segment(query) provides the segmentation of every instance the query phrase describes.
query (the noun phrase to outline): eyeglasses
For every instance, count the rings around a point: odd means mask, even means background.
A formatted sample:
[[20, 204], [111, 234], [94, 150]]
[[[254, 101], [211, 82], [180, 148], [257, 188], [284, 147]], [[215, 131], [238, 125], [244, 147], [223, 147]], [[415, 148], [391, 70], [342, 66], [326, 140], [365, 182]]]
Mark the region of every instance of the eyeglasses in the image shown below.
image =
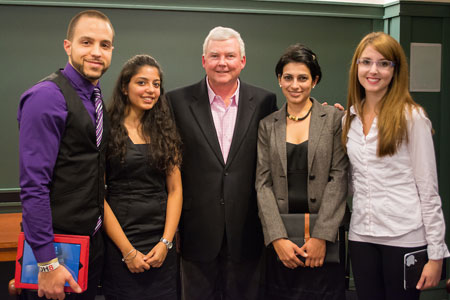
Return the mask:
[[357, 59], [356, 63], [361, 67], [368, 69], [371, 68], [374, 63], [375, 63], [378, 69], [382, 70], [386, 70], [390, 68], [395, 66], [395, 63], [391, 61], [387, 60], [371, 61], [373, 60], [367, 59]]

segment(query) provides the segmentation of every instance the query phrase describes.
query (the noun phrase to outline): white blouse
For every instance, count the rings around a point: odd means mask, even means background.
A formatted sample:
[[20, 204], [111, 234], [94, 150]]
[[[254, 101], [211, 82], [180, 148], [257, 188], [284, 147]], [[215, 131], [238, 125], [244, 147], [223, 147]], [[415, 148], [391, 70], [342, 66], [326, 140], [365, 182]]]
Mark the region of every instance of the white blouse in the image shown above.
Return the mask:
[[413, 247], [427, 244], [428, 255], [430, 259], [439, 259], [450, 256], [449, 252], [445, 243], [445, 225], [438, 188], [435, 155], [431, 131], [431, 122], [425, 115], [422, 109], [413, 109], [411, 117], [407, 112], [407, 130], [409, 142], [404, 141], [393, 156], [377, 157], [378, 132], [376, 116], [366, 137], [363, 132], [363, 123], [352, 106], [349, 113], [356, 116], [352, 122], [348, 133], [347, 150], [351, 166], [349, 174], [353, 192], [353, 208], [349, 236], [350, 240], [362, 241], [385, 244], [402, 247]]

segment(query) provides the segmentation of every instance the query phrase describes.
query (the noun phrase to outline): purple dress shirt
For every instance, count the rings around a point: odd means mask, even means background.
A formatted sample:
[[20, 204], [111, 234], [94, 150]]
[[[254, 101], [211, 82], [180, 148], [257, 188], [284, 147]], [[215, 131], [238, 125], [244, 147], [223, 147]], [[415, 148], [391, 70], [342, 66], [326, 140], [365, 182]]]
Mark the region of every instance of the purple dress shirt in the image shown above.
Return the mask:
[[[22, 225], [27, 240], [31, 247], [38, 262], [46, 262], [56, 257], [53, 242], [53, 236], [52, 219], [49, 195], [54, 166], [58, 155], [60, 142], [64, 134], [66, 118], [68, 113], [66, 103], [62, 93], [55, 83], [48, 81], [44, 81], [35, 85], [24, 93], [21, 97], [18, 111], [19, 133], [19, 152], [21, 197], [23, 213]], [[95, 125], [95, 109], [92, 96], [95, 86], [74, 69], [68, 62], [61, 73], [67, 78], [78, 94], [92, 119]]]

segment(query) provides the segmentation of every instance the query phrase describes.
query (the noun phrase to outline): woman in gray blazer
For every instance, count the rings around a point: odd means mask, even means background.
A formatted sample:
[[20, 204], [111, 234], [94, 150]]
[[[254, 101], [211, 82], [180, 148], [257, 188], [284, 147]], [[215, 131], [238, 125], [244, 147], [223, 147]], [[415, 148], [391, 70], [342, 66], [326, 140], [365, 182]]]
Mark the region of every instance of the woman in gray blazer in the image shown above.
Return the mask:
[[[343, 220], [346, 209], [347, 179], [348, 159], [342, 148], [341, 139], [341, 119], [343, 113], [331, 106], [323, 106], [309, 95], [321, 78], [321, 72], [317, 57], [310, 49], [297, 43], [289, 47], [277, 63], [275, 71], [281, 89], [286, 98], [286, 102], [281, 109], [260, 121], [258, 136], [258, 152], [256, 184], [259, 212], [267, 248], [266, 261], [265, 296], [270, 299], [345, 299], [343, 264], [333, 263], [324, 263], [326, 252], [326, 241], [335, 242], [339, 227]], [[317, 214], [317, 219], [309, 240], [301, 247], [290, 241], [280, 214], [305, 213]]]

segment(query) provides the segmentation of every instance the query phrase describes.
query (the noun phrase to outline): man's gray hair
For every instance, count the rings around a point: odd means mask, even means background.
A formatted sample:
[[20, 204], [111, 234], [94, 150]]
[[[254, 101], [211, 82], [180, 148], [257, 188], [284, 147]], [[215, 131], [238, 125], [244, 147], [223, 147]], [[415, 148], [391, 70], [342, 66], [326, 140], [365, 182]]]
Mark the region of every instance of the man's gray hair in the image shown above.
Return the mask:
[[238, 41], [240, 49], [240, 53], [241, 59], [245, 56], [245, 45], [243, 40], [238, 32], [231, 28], [224, 27], [220, 26], [217, 26], [210, 31], [208, 35], [205, 39], [203, 46], [203, 55], [205, 55], [208, 44], [211, 40], [216, 41], [220, 41], [227, 40], [233, 38], [234, 38]]

